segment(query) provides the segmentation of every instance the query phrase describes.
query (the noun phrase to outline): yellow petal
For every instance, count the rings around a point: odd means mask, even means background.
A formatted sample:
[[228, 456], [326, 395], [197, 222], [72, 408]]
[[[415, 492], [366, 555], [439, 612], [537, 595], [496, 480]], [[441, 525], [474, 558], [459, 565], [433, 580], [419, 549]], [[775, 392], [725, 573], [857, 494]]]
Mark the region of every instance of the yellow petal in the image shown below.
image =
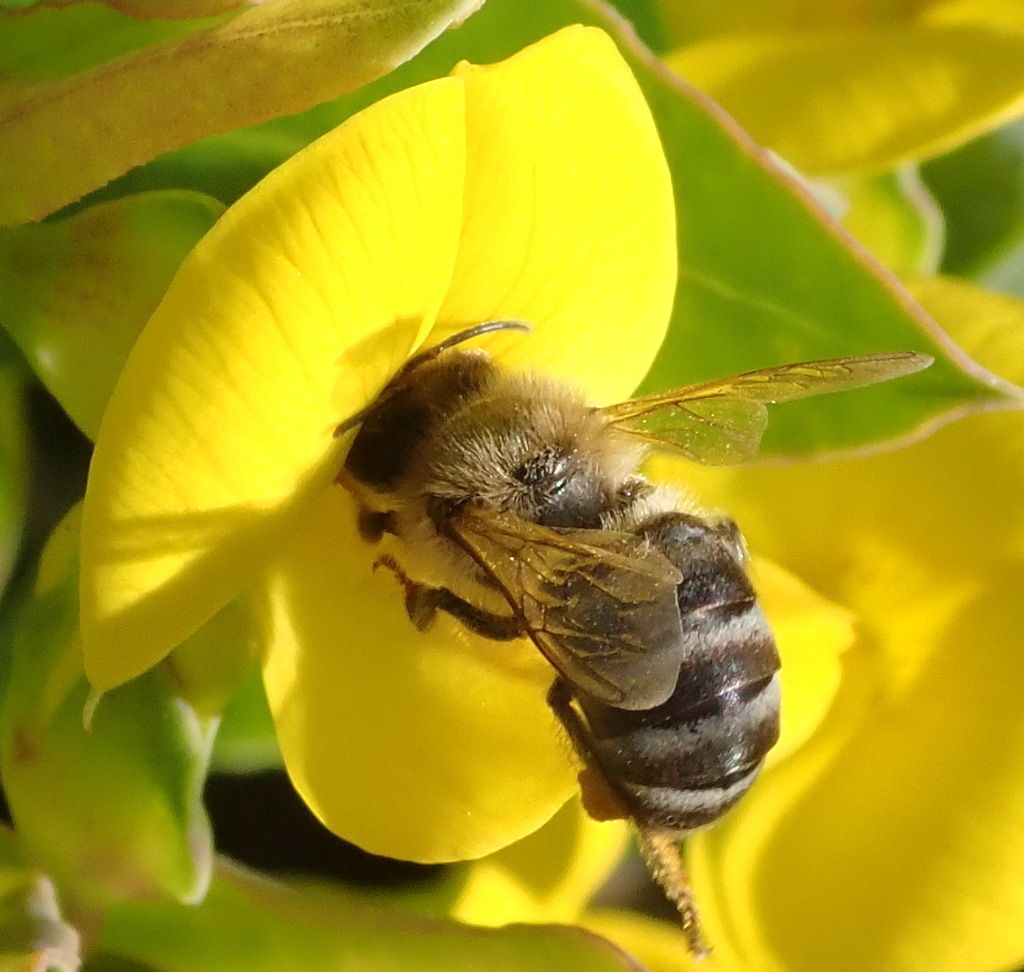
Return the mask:
[[1018, 115], [1024, 107], [1024, 31], [989, 22], [983, 11], [970, 20], [963, 10], [957, 18], [939, 16], [846, 29], [801, 30], [727, 35], [693, 44], [666, 58], [673, 69], [716, 99], [758, 140], [807, 174], [817, 175], [888, 170], [903, 162], [933, 156]]
[[774, 0], [770, 4], [759, 0], [734, 0], [727, 4], [704, 4], [683, 0], [663, 0], [659, 5], [666, 26], [679, 45], [702, 38], [747, 32], [790, 32], [866, 28], [873, 25], [894, 24], [915, 18], [936, 17], [939, 11], [948, 11], [947, 16], [952, 17], [956, 6], [962, 7], [960, 19], [981, 19], [995, 23], [1020, 21], [1020, 6], [1002, 0], [887, 0], [832, 0], [828, 4], [807, 0]]
[[798, 749], [818, 727], [825, 715], [841, 682], [841, 655], [852, 645], [854, 638], [854, 617], [851, 612], [826, 600], [792, 574], [770, 561], [759, 559], [754, 562], [753, 574], [761, 603], [768, 618], [779, 649], [782, 665], [780, 676], [783, 702], [780, 740], [769, 755], [769, 762], [778, 761]]
[[[317, 497], [297, 534], [270, 568], [266, 682], [286, 764], [301, 794], [330, 828], [371, 851], [426, 861], [480, 857], [530, 833], [548, 819], [575, 788], [574, 764], [544, 697], [553, 672], [530, 642], [496, 643], [472, 636], [455, 621], [442, 617], [428, 633], [417, 632], [406, 617], [400, 587], [386, 569], [374, 574], [371, 565], [391, 541], [371, 549], [354, 531], [355, 510], [339, 487]], [[599, 373], [590, 393], [625, 395], [650, 363], [667, 321], [674, 271], [672, 220], [668, 176], [647, 108], [613, 44], [598, 31], [575, 28], [561, 32], [495, 69], [461, 68], [457, 83], [466, 85], [467, 187], [458, 262], [433, 340], [456, 328], [492, 318], [524, 317], [538, 326], [505, 359], [586, 376], [589, 368]], [[654, 186], [636, 202], [606, 199], [610, 174], [619, 169]], [[595, 311], [596, 298], [606, 314], [595, 345], [578, 353], [579, 326]], [[640, 313], [634, 340], [622, 341], [616, 308], [635, 301]], [[604, 357], [603, 372], [592, 360], [595, 346]], [[497, 349], [512, 346], [506, 334], [493, 342]], [[393, 553], [400, 564], [404, 553], [396, 542]], [[624, 283], [606, 283], [618, 273]]]
[[372, 398], [430, 325], [448, 285], [460, 228], [464, 157], [463, 84], [446, 78], [400, 93], [358, 115], [281, 166], [225, 215], [189, 256], [135, 347], [105, 415], [90, 473], [83, 523], [82, 630], [87, 671], [95, 686], [106, 689], [146, 669], [202, 624], [256, 573], [262, 556], [281, 539], [312, 492], [329, 484], [338, 462], [333, 427]]
[[608, 877], [626, 849], [630, 832], [624, 821], [596, 822], [587, 815], [578, 800], [572, 800], [560, 809], [548, 823], [531, 835], [474, 864], [450, 914], [457, 920], [479, 925], [496, 926], [514, 922], [575, 922], [588, 899]]
[[1024, 340], [1020, 337], [1024, 331], [1024, 302], [1021, 298], [990, 291], [964, 280], [939, 276], [920, 276], [906, 281], [908, 289], [927, 311], [941, 321], [959, 343], [970, 350], [971, 357], [994, 373], [1024, 388]]
[[[738, 515], [755, 550], [766, 550], [833, 598], [856, 609], [862, 638], [844, 657], [840, 691], [820, 728], [798, 752], [766, 773], [749, 797], [721, 825], [693, 841], [695, 878], [713, 939], [735, 952], [736, 961], [765, 969], [981, 970], [1018, 966], [1024, 953], [1024, 807], [1022, 727], [1014, 694], [1021, 683], [1019, 588], [1024, 575], [1024, 512], [1019, 501], [1024, 477], [1024, 414], [974, 415], [899, 453], [788, 469], [756, 469], [690, 477]], [[1010, 302], [988, 300], [972, 288], [938, 282], [921, 286], [972, 351], [1013, 378], [1024, 372], [1024, 350]]]
[[344, 489], [323, 490], [273, 566], [268, 585], [268, 659], [264, 676], [285, 763], [301, 796], [328, 827], [371, 852], [420, 861], [445, 861], [483, 856], [537, 829], [567, 798], [576, 784], [569, 752], [544, 696], [553, 672], [529, 641], [497, 642], [476, 637], [444, 614], [427, 633], [416, 630], [406, 616], [399, 584], [387, 569], [373, 570], [373, 558], [384, 550], [369, 547], [357, 534], [353, 501]]
[[666, 921], [654, 919], [636, 912], [600, 909], [586, 912], [579, 921], [581, 925], [613, 942], [641, 963], [646, 972], [728, 972], [734, 969], [738, 972], [754, 972], [754, 967], [743, 968], [723, 961], [719, 952], [713, 949], [709, 956], [698, 961], [689, 953], [686, 940], [680, 928]]
[[[705, 857], [697, 866], [702, 880], [719, 882], [722, 892], [711, 911], [725, 914], [731, 941], [751, 958], [772, 955], [787, 972], [872, 969], [881, 972], [958, 972], [1018, 967], [1024, 957], [1024, 728], [1019, 712], [1019, 688], [1024, 678], [1024, 657], [1019, 649], [1019, 632], [1024, 621], [1019, 593], [1024, 579], [1024, 563], [999, 563], [990, 584], [947, 625], [910, 691], [888, 706], [870, 698], [858, 722], [824, 766], [811, 747], [765, 776], [755, 797], [701, 841]], [[920, 638], [915, 617], [890, 617], [894, 637]]]
[[480, 68], [463, 65], [457, 70], [467, 87], [467, 178], [463, 234], [451, 288], [439, 320], [451, 328], [486, 319], [521, 318], [534, 324], [536, 332], [500, 354], [512, 366], [532, 366], [582, 386], [595, 403], [627, 398], [646, 373], [665, 334], [675, 289], [676, 269], [674, 210], [670, 177], [651, 115], [636, 83], [611, 40], [597, 29], [574, 27], [562, 31], [495, 67]]

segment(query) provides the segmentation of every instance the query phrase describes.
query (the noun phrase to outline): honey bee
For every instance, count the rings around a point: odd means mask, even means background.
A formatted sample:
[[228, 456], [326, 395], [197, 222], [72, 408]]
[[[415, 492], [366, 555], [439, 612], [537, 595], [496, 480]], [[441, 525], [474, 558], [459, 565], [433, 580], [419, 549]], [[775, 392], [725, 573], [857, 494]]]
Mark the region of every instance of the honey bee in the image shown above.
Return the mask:
[[653, 873], [677, 908], [692, 952], [706, 953], [678, 843], [688, 834], [722, 816], [750, 787], [779, 734], [779, 655], [747, 572], [743, 542], [733, 520], [697, 511], [676, 492], [653, 484], [636, 471], [650, 449], [670, 450], [702, 464], [738, 463], [755, 455], [766, 423], [766, 404], [884, 381], [928, 367], [932, 359], [917, 353], [880, 354], [780, 366], [646, 396], [606, 407], [590, 407], [575, 390], [544, 376], [503, 371], [486, 352], [457, 347], [493, 330], [530, 330], [524, 322], [503, 320], [472, 326], [412, 358], [368, 408], [338, 426], [337, 435], [357, 429], [337, 481], [356, 495], [361, 536], [372, 544], [393, 533], [402, 557], [379, 558], [402, 582], [408, 616], [423, 631], [441, 610], [489, 640], [529, 637], [555, 669], [547, 701], [564, 727], [580, 762], [583, 803], [597, 819], [630, 818]]

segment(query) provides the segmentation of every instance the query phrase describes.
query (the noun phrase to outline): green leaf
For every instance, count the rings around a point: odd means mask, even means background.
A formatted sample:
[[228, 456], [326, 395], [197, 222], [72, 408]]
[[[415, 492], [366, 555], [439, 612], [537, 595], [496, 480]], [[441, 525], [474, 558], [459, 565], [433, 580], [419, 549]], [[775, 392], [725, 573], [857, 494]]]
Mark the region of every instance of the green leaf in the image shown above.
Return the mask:
[[928, 161], [922, 167], [922, 176], [944, 214], [947, 228], [947, 240], [942, 269], [947, 274], [977, 278], [986, 273], [1024, 237], [1024, 121], [1018, 121], [974, 140], [947, 154]]
[[212, 756], [213, 770], [238, 773], [255, 772], [266, 769], [280, 769], [283, 765], [272, 716], [264, 689], [261, 672], [254, 668], [240, 690], [227, 704], [223, 710]]
[[944, 225], [941, 212], [921, 180], [915, 166], [906, 165], [890, 172], [871, 177], [856, 178], [840, 181], [839, 186], [845, 193], [849, 206], [842, 219], [844, 226], [886, 267], [901, 276], [936, 272], [942, 256], [944, 237]]
[[215, 221], [223, 207], [210, 198], [195, 193], [172, 191], [146, 194], [95, 206], [61, 221], [0, 230], [0, 320], [36, 372], [67, 413], [90, 438], [95, 438], [107, 401], [135, 339], [157, 305], [184, 256]]
[[[162, 19], [167, 20], [208, 17], [242, 7], [254, 5], [262, 0], [98, 0], [104, 5], [138, 20]], [[78, 3], [82, 0], [63, 0], [64, 3]]]
[[0, 187], [0, 226], [41, 218], [140, 163], [201, 137], [302, 110], [367, 83], [405, 61], [452, 23], [472, 11], [480, 0], [276, 0], [247, 9], [217, 26], [149, 46], [68, 77], [9, 85], [0, 98], [0, 166], [5, 177]]
[[178, 690], [200, 716], [217, 716], [228, 702], [246, 683], [256, 669], [259, 646], [256, 621], [243, 597], [236, 597], [231, 600], [204, 625], [175, 649], [167, 659], [167, 667]]
[[92, 700], [83, 671], [77, 632], [77, 547], [78, 517], [76, 509], [58, 528], [42, 555], [34, 593], [23, 605], [15, 627], [11, 673], [0, 726], [0, 769], [9, 806], [23, 845], [34, 860], [41, 862], [64, 898], [83, 909], [102, 909], [121, 899], [163, 895], [191, 903], [201, 898], [208, 884], [212, 855], [210, 829], [200, 802], [212, 733], [170, 689], [161, 671], [152, 671], [100, 699], [87, 730], [83, 717]]
[[101, 952], [146, 962], [166, 972], [276, 972], [287, 969], [308, 972], [346, 972], [355, 968], [386, 972], [480, 972], [549, 972], [566, 968], [586, 972], [642, 972], [639, 966], [611, 944], [577, 927], [513, 925], [500, 929], [483, 929], [422, 917], [374, 904], [366, 897], [337, 890], [292, 887], [269, 881], [221, 860], [206, 900], [198, 907], [186, 908], [169, 904], [136, 902], [110, 911], [99, 942]]
[[0, 968], [6, 972], [75, 972], [79, 967], [79, 936], [62, 918], [53, 887], [49, 880], [28, 864], [23, 855], [15, 834], [6, 826], [0, 825]]
[[630, 24], [644, 44], [660, 55], [668, 50], [671, 42], [662, 3], [657, 0], [613, 0], [613, 5]]
[[25, 524], [29, 469], [26, 418], [23, 399], [24, 381], [21, 368], [13, 361], [0, 359], [0, 595], [2, 595], [13, 572]]
[[41, 3], [32, 10], [14, 14], [0, 12], [0, 28], [4, 41], [0, 48], [0, 105], [5, 103], [2, 91], [18, 91], [18, 81], [58, 78], [93, 67], [146, 46], [211, 26], [215, 21], [206, 20], [183, 23], [144, 21], [113, 10], [112, 6], [94, 2], [76, 2], [59, 7]]

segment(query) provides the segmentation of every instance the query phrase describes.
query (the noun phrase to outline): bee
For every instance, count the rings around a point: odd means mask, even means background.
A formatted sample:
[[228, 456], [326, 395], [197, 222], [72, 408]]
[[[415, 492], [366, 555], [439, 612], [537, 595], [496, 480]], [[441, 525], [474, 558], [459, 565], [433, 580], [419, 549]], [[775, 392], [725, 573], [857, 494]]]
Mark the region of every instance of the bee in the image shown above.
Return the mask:
[[581, 762], [580, 782], [585, 808], [598, 819], [627, 818], [634, 823], [651, 870], [679, 911], [692, 952], [707, 953], [678, 844], [688, 834], [718, 819], [749, 789], [779, 732], [779, 659], [772, 635], [745, 568], [744, 543], [733, 520], [697, 511], [676, 492], [653, 484], [637, 471], [651, 449], [671, 450], [699, 463], [735, 463], [754, 456], [766, 424], [766, 404], [864, 385], [919, 371], [933, 359], [917, 353], [880, 354], [780, 366], [646, 396], [606, 407], [589, 407], [577, 390], [543, 376], [503, 371], [486, 352], [458, 347], [473, 338], [499, 330], [529, 330], [521, 321], [500, 320], [465, 329], [409, 360], [371, 405], [337, 427], [337, 436], [357, 429], [337, 480], [357, 497], [360, 535], [371, 544], [392, 533], [402, 556], [378, 558], [402, 583], [408, 617], [422, 631], [443, 611], [480, 636], [498, 641], [529, 637], [555, 670], [548, 700]]

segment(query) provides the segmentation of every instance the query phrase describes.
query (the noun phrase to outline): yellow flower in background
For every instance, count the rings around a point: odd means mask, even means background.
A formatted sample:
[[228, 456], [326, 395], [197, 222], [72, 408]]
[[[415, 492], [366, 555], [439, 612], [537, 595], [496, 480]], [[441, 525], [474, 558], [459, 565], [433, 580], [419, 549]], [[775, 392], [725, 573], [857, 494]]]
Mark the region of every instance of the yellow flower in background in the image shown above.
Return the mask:
[[833, 176], [859, 172], [875, 173], [941, 153], [1020, 114], [1024, 107], [1024, 5], [1018, 0], [913, 0], [901, 3], [817, 3], [812, 0], [776, 0], [712, 4], [683, 0], [660, 0], [672, 50], [664, 59], [675, 71], [720, 102], [753, 137], [810, 176]]
[[594, 29], [569, 28], [493, 68], [458, 67], [453, 76], [403, 91], [362, 112], [276, 170], [224, 216], [188, 258], [131, 355], [104, 418], [89, 479], [82, 534], [82, 639], [88, 676], [103, 691], [156, 664], [239, 592], [246, 591], [263, 614], [266, 684], [286, 765], [300, 793], [330, 828], [371, 851], [423, 861], [480, 856], [537, 828], [574, 790], [572, 765], [543, 699], [551, 671], [529, 642], [487, 643], [444, 618], [426, 635], [409, 623], [394, 578], [371, 567], [380, 550], [360, 541], [351, 497], [333, 482], [343, 455], [332, 433], [340, 421], [363, 408], [416, 349], [481, 320], [518, 317], [534, 325], [529, 336], [479, 341], [510, 366], [532, 366], [576, 383], [597, 403], [628, 397], [645, 373], [665, 333], [675, 285], [674, 221], [669, 176], [647, 105], [610, 39]]
[[[717, 947], [708, 968], [749, 972], [816, 972], [820, 969], [883, 972], [995, 972], [1024, 964], [1024, 724], [1018, 698], [1024, 670], [1019, 633], [1024, 622], [1024, 459], [1022, 414], [1016, 411], [966, 417], [895, 453], [816, 464], [723, 470], [686, 470], [697, 494], [731, 509], [752, 544], [854, 615], [858, 639], [842, 656], [841, 681], [828, 712], [803, 747], [768, 768], [744, 802], [715, 827], [691, 840], [691, 866], [709, 937]], [[914, 284], [914, 293], [979, 361], [1011, 379], [1024, 380], [1024, 304], [969, 285], [933, 277]], [[597, 915], [590, 924], [643, 955], [662, 956], [664, 932], [629, 918]], [[656, 972], [689, 966], [652, 959]]]

